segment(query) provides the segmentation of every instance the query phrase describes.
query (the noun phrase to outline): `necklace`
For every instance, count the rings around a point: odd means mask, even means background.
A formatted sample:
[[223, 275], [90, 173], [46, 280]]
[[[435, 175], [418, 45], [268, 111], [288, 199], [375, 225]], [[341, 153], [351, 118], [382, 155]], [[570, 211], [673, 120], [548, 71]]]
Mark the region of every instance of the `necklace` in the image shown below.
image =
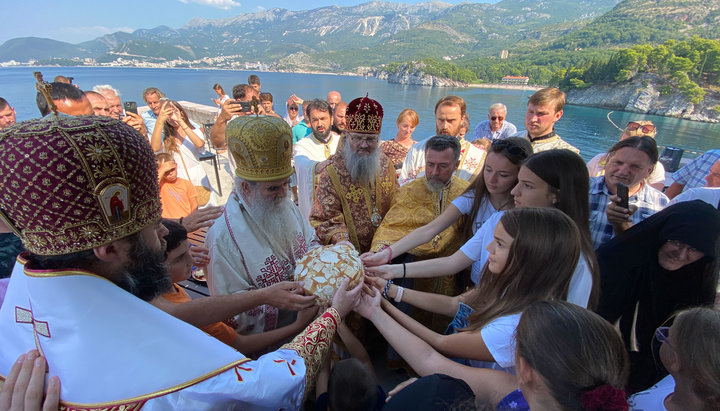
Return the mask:
[[[374, 191], [373, 188], [373, 183], [369, 184], [366, 190], [363, 191], [365, 197], [366, 203], [370, 217], [370, 221], [374, 227], [378, 228], [382, 221], [382, 216], [381, 216], [377, 207], [377, 201], [381, 198], [380, 193], [381, 186], [380, 179], [380, 171], [377, 176], [374, 185]], [[373, 192], [372, 200], [371, 198], [370, 192]]]

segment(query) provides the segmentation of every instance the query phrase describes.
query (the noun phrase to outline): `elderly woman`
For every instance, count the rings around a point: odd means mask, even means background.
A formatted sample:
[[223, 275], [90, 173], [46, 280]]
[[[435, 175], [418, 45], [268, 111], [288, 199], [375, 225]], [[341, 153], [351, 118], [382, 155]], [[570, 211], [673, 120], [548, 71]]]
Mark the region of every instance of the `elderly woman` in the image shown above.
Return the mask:
[[612, 323], [620, 319], [620, 327], [631, 361], [630, 387], [633, 392], [647, 388], [664, 376], [665, 371], [656, 365], [651, 345], [655, 329], [663, 324], [675, 311], [695, 306], [712, 305], [715, 299], [717, 280], [717, 248], [720, 235], [720, 212], [712, 206], [699, 200], [675, 204], [648, 218], [598, 249], [597, 256], [601, 274], [601, 295], [597, 312]]

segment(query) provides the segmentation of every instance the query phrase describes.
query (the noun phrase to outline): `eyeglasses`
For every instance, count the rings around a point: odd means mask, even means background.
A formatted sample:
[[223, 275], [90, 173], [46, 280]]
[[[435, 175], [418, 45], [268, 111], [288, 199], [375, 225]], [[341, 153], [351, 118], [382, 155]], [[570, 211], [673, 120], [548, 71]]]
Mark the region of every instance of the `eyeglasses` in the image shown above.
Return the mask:
[[684, 250], [689, 254], [693, 255], [693, 254], [697, 255], [702, 253], [703, 252], [681, 241], [677, 240], [667, 240], [667, 243], [680, 250]]
[[291, 111], [298, 111], [298, 108], [296, 107], [288, 107], [288, 110]]
[[377, 143], [379, 139], [377, 136], [369, 137], [364, 137], [360, 135], [353, 134], [349, 134], [352, 141], [356, 143], [360, 143], [364, 142], [368, 145], [372, 145], [377, 144]]
[[668, 346], [672, 347], [669, 340], [669, 327], [665, 326], [661, 326], [656, 329], [655, 333], [655, 337], [660, 343], [664, 343], [668, 344]]
[[493, 151], [498, 152], [502, 151], [503, 149], [507, 150], [510, 155], [526, 158], [528, 155], [524, 148], [516, 145], [511, 142], [505, 141], [507, 140], [496, 140], [492, 143], [491, 147]]
[[490, 119], [492, 121], [497, 121], [495, 120], [503, 121], [504, 119], [504, 117], [498, 116], [491, 116]]
[[641, 129], [642, 133], [650, 133], [655, 131], [656, 129], [655, 125], [651, 124], [648, 124], [642, 125], [636, 122], [631, 122], [630, 121], [625, 128], [629, 131], [635, 131], [639, 129]]

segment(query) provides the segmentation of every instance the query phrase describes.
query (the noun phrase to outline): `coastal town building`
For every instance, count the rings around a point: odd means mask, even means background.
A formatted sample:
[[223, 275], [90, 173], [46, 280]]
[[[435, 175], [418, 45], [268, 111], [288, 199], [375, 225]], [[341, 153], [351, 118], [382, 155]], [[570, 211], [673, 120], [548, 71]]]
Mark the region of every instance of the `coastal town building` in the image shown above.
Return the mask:
[[501, 81], [502, 84], [504, 84], [527, 85], [529, 81], [529, 77], [525, 76], [504, 76]]

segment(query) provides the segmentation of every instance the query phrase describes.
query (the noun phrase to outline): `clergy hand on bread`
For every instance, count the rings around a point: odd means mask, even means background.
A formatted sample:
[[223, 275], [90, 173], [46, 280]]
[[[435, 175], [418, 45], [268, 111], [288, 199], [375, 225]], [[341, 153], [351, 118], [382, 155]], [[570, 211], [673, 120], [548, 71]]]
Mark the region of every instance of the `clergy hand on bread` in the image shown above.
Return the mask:
[[147, 138], [148, 133], [141, 116], [137, 114], [130, 112], [126, 112], [126, 116], [122, 118], [122, 121], [132, 127], [141, 134]]
[[346, 290], [350, 280], [349, 278], [344, 278], [333, 297], [331, 306], [336, 310], [337, 310], [341, 317], [343, 318], [355, 308], [361, 298], [362, 284], [359, 284], [351, 290]]
[[386, 248], [377, 252], [367, 252], [361, 255], [360, 257], [365, 267], [373, 267], [389, 263], [390, 254], [389, 253], [388, 248]]
[[43, 403], [43, 395], [47, 363], [44, 357], [40, 356], [37, 350], [33, 350], [25, 354], [21, 355], [13, 365], [0, 391], [0, 410], [40, 410], [47, 411], [59, 409], [60, 381], [56, 375], [49, 380], [46, 397]]
[[211, 227], [215, 220], [221, 216], [224, 210], [223, 206], [218, 206], [216, 207], [207, 207], [202, 209], [198, 209], [186, 217], [182, 218], [182, 225], [188, 232], [192, 232], [204, 227]]
[[374, 266], [368, 267], [366, 264], [365, 271], [366, 276], [371, 277], [380, 277], [384, 279], [389, 280], [403, 276], [402, 275], [402, 264], [383, 264], [385, 265]]
[[304, 295], [303, 286], [302, 282], [295, 282], [283, 281], [264, 288], [257, 290], [263, 293], [263, 299], [264, 303], [284, 310], [298, 311], [315, 306], [315, 302], [316, 296], [312, 295], [308, 296]]

